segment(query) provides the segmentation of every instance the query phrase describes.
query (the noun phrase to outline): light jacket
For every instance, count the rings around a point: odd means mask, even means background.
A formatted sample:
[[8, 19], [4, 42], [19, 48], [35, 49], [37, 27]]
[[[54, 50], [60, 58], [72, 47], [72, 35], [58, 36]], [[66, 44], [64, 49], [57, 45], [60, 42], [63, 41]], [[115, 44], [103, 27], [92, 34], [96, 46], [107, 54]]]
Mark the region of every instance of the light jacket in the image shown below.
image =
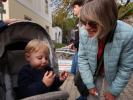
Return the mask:
[[[118, 96], [127, 84], [130, 78], [133, 71], [133, 27], [121, 21], [117, 21], [117, 25], [113, 36], [111, 41], [106, 44], [104, 51], [104, 66], [105, 78], [109, 85], [108, 91], [112, 93], [113, 95]], [[97, 60], [98, 44], [98, 40], [95, 38], [91, 38], [87, 35], [86, 34], [82, 28], [80, 31], [80, 40], [78, 56], [78, 60], [79, 70], [84, 83], [85, 83], [88, 89], [95, 87], [95, 85], [93, 82], [93, 77], [95, 70], [97, 66]]]

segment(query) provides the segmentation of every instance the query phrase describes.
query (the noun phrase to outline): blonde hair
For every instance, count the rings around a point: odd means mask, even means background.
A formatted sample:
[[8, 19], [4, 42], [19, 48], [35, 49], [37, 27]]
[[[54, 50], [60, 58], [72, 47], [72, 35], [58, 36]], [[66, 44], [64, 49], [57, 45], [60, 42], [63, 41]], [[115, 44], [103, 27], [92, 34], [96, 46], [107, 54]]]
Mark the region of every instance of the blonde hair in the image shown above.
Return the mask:
[[25, 54], [29, 54], [33, 52], [39, 52], [37, 51], [41, 50], [45, 53], [48, 58], [50, 53], [48, 45], [43, 41], [38, 39], [34, 39], [30, 41], [29, 41], [25, 48]]
[[80, 18], [81, 22], [86, 22], [91, 21], [96, 22], [98, 27], [98, 31], [96, 35], [98, 36], [102, 34], [103, 32], [107, 33], [113, 29], [116, 23], [118, 14], [117, 11], [117, 6], [115, 0], [94, 0], [92, 1], [91, 1], [85, 4], [82, 8], [80, 14]]

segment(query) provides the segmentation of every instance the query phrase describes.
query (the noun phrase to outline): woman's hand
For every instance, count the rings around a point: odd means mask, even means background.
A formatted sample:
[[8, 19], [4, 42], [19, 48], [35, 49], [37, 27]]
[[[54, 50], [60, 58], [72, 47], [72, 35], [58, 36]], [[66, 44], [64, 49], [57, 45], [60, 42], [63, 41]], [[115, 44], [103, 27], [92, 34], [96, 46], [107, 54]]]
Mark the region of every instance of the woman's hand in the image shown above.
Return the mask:
[[89, 89], [89, 94], [93, 95], [94, 96], [98, 96], [98, 92], [96, 88], [93, 88]]
[[52, 85], [54, 81], [55, 75], [53, 71], [48, 71], [50, 72], [47, 71], [44, 75], [42, 82], [47, 86], [48, 86], [48, 87]]
[[66, 79], [68, 76], [68, 72], [64, 71], [60, 73], [60, 80], [62, 81], [66, 80]]
[[105, 92], [104, 94], [105, 100], [115, 100], [115, 96], [114, 96], [110, 93], [109, 92]]

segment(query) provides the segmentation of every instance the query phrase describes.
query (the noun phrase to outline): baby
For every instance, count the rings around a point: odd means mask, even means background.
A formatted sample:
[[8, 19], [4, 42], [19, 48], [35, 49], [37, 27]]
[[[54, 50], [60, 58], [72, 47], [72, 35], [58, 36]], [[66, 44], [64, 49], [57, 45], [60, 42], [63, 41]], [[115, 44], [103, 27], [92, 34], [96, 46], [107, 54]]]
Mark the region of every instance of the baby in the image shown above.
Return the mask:
[[44, 41], [36, 39], [34, 39], [30, 41], [25, 48], [25, 57], [28, 62], [28, 64], [23, 66], [19, 73], [18, 80], [18, 98], [22, 98], [35, 95], [49, 92], [53, 91], [57, 91], [64, 81], [68, 77], [68, 73], [64, 71], [59, 76], [55, 74], [53, 70], [49, 65], [49, 56], [50, 52], [48, 47], [46, 43]]

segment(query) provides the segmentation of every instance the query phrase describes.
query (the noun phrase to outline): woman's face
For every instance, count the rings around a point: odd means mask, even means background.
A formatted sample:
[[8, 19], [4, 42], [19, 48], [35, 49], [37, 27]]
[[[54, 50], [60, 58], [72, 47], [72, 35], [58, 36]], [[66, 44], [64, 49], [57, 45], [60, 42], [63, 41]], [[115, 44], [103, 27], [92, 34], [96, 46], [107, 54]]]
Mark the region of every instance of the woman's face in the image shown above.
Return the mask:
[[85, 27], [85, 28], [88, 32], [89, 36], [91, 37], [95, 36], [96, 32], [97, 34], [98, 28], [98, 24], [97, 23], [92, 21], [87, 21], [89, 22], [83, 23]]

